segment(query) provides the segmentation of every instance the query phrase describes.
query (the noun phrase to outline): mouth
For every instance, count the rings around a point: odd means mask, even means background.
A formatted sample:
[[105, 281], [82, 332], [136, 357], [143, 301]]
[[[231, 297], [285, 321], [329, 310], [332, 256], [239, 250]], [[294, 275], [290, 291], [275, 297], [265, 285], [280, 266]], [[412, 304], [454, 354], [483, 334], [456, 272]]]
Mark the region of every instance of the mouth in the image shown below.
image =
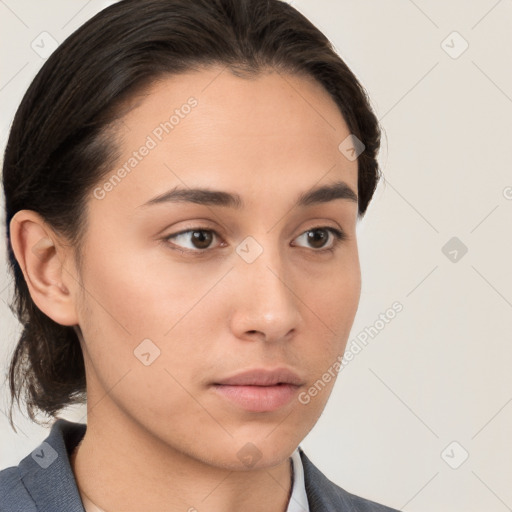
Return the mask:
[[264, 369], [254, 369], [240, 372], [235, 375], [222, 379], [212, 384], [213, 390], [220, 396], [232, 404], [249, 412], [270, 412], [278, 410], [288, 404], [296, 395], [299, 388], [304, 385], [304, 381], [297, 374], [286, 368], [279, 368], [274, 370]]

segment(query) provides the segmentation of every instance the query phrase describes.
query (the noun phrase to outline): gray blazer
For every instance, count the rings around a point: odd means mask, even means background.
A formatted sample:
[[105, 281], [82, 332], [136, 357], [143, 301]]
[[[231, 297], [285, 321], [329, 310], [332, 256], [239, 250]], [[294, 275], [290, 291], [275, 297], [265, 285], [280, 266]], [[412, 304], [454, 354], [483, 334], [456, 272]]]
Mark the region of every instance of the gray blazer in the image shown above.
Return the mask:
[[[85, 512], [69, 461], [69, 455], [85, 434], [86, 424], [71, 422], [60, 417], [55, 421], [47, 438], [35, 449], [20, 462], [18, 466], [13, 466], [0, 471], [0, 512]], [[339, 487], [325, 477], [313, 464], [300, 449], [300, 453], [304, 468], [305, 487], [311, 512], [396, 512], [398, 511], [351, 494]]]

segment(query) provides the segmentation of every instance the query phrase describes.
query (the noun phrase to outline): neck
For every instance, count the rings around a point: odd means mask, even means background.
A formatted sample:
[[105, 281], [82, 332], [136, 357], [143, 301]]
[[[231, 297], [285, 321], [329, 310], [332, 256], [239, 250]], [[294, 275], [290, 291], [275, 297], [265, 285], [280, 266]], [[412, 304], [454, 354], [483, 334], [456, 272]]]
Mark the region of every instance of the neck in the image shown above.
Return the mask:
[[140, 433], [128, 429], [122, 434], [116, 429], [95, 428], [96, 423], [89, 420], [86, 434], [70, 459], [71, 465], [80, 491], [97, 506], [107, 512], [122, 510], [160, 510], [168, 512], [222, 512], [238, 510], [253, 512], [264, 510], [270, 512], [283, 512], [287, 509], [292, 487], [292, 466], [289, 458], [279, 465], [259, 470], [232, 471], [199, 461], [168, 447], [157, 449], [149, 443], [141, 442]]

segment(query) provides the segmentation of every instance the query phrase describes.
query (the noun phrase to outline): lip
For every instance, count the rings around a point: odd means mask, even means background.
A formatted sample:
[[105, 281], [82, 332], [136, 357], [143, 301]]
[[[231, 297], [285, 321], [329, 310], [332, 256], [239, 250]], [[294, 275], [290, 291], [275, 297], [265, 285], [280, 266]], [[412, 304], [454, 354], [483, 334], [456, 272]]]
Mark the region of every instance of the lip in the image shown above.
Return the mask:
[[278, 368], [276, 369], [250, 369], [222, 379], [213, 383], [212, 387], [220, 396], [236, 406], [250, 412], [270, 412], [280, 409], [289, 403], [297, 393], [298, 388], [304, 384], [303, 380], [294, 372], [286, 368]]
[[281, 368], [271, 369], [259, 368], [246, 370], [220, 380], [213, 384], [239, 386], [273, 386], [279, 384], [288, 384], [296, 386], [304, 385], [304, 381], [294, 372], [286, 368], [282, 367]]

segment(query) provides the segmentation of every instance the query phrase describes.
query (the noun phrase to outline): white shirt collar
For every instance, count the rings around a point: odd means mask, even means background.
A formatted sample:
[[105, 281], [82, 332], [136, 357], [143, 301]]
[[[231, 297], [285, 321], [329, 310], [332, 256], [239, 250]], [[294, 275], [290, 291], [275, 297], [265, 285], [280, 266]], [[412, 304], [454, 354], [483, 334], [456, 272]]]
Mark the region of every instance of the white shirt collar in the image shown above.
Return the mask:
[[310, 512], [305, 486], [304, 471], [302, 462], [298, 448], [292, 453], [291, 457], [293, 466], [293, 485], [292, 492], [286, 512]]

